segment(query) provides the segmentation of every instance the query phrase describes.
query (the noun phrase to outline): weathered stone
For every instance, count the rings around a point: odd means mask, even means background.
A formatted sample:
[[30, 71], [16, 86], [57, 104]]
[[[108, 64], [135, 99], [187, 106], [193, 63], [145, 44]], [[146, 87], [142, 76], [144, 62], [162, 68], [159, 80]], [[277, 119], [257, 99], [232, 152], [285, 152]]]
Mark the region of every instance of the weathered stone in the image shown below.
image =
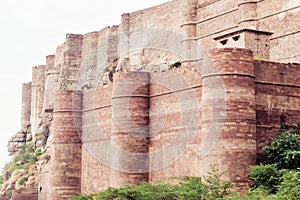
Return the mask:
[[10, 155], [12, 155], [18, 151], [20, 147], [24, 145], [25, 144], [26, 144], [27, 133], [25, 132], [19, 132], [13, 136], [12, 137], [9, 141], [8, 144], [8, 153], [9, 151]]
[[[19, 147], [32, 140], [35, 148], [41, 148], [43, 153], [51, 155], [51, 159], [41, 160], [36, 164], [38, 177], [29, 177], [26, 187], [14, 188], [18, 177], [14, 177], [2, 186], [2, 191], [13, 190], [13, 199], [67, 199], [77, 192], [88, 193], [129, 183], [139, 184], [144, 181], [149, 181], [176, 176], [204, 176], [209, 170], [210, 164], [219, 164], [221, 170], [226, 170], [225, 177], [235, 182], [238, 190], [248, 189], [248, 166], [256, 162], [257, 152], [271, 141], [281, 130], [293, 127], [299, 118], [300, 104], [300, 64], [284, 64], [279, 62], [300, 62], [299, 48], [295, 45], [299, 40], [300, 20], [299, 1], [283, 0], [256, 1], [248, 0], [233, 1], [205, 0], [174, 0], [145, 10], [122, 14], [121, 25], [109, 27], [83, 35], [67, 34], [65, 42], [56, 48], [56, 54], [46, 57], [46, 66], [33, 67], [32, 83], [23, 84], [21, 131], [10, 140], [8, 147], [10, 154], [16, 153]], [[203, 54], [210, 51], [210, 61], [193, 59], [202, 52], [193, 52], [192, 44], [199, 44]], [[212, 95], [224, 91], [223, 98], [211, 99]], [[184, 35], [180, 41], [171, 41], [174, 35]], [[252, 60], [254, 56], [260, 60], [268, 59], [275, 62]], [[138, 38], [135, 33], [145, 33]], [[168, 33], [165, 38], [159, 32]], [[209, 51], [217, 47], [222, 49]]]

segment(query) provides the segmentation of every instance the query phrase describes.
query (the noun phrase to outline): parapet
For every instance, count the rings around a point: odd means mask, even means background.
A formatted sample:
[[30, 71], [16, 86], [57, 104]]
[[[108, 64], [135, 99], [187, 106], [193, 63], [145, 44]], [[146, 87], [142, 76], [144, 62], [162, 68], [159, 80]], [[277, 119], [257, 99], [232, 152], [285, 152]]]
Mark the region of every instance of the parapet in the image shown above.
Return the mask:
[[[212, 59], [216, 66], [219, 73], [238, 73], [241, 75], [245, 74], [244, 75], [248, 74], [252, 76], [254, 76], [253, 60], [254, 60], [252, 51], [248, 49], [236, 48], [222, 48], [218, 49], [213, 49], [209, 51], [210, 58]], [[243, 67], [241, 67], [241, 62], [239, 61], [242, 61], [243, 65]], [[210, 73], [212, 72], [207, 72]], [[203, 74], [206, 75], [208, 74]]]
[[67, 42], [71, 40], [74, 40], [79, 39], [79, 40], [83, 39], [83, 35], [81, 34], [66, 34], [66, 40]]
[[27, 83], [23, 83], [22, 86], [22, 99], [21, 122], [21, 128], [26, 130], [26, 129], [30, 122], [31, 108], [31, 89], [32, 91], [31, 84], [32, 86], [31, 82]]
[[44, 65], [39, 65], [41, 66], [36, 66], [32, 68], [32, 84], [33, 86], [40, 85], [45, 85], [45, 74], [46, 66]]
[[47, 75], [53, 73], [54, 69], [55, 57], [55, 55], [50, 55], [46, 56], [46, 71]]
[[99, 33], [97, 30], [96, 32], [92, 32], [88, 33], [83, 36], [82, 47], [82, 65], [96, 65], [97, 61], [97, 53], [98, 41]]

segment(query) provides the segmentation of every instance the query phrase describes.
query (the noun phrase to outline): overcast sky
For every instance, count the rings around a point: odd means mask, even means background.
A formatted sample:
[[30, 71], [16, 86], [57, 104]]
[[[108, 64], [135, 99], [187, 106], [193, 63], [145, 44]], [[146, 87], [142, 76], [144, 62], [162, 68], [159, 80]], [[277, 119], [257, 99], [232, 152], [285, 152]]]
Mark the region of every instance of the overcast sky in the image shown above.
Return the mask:
[[9, 160], [7, 149], [7, 143], [10, 137], [19, 131], [20, 127], [21, 90], [22, 82], [31, 82], [31, 67], [38, 65], [45, 64], [45, 56], [55, 53], [56, 47], [65, 41], [65, 34], [72, 33], [84, 34], [93, 31], [100, 30], [105, 27], [111, 25], [119, 24], [122, 13], [130, 12], [167, 2], [169, 0], [129, 0], [127, 1], [121, 0], [32, 0], [0, 0], [0, 24], [1, 28], [0, 35], [0, 64], [1, 68], [0, 79], [1, 98], [0, 101], [0, 133], [1, 137], [0, 144], [0, 168]]

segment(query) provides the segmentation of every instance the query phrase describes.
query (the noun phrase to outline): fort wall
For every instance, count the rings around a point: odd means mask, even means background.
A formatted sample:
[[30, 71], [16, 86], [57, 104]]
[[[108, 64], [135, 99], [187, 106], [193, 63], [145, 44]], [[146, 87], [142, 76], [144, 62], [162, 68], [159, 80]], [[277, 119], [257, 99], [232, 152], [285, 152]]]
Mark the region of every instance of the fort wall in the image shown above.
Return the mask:
[[[226, 171], [226, 177], [236, 183], [235, 187], [240, 189], [248, 187], [249, 181], [246, 177], [249, 172], [248, 166], [255, 164], [256, 160], [256, 128], [255, 101], [254, 72], [253, 55], [251, 51], [244, 49], [226, 49], [211, 50], [210, 55], [214, 62], [217, 68], [219, 73], [215, 74], [208, 73], [203, 75], [202, 106], [202, 140], [210, 141], [212, 136], [217, 136], [219, 131], [222, 130], [215, 146], [203, 160], [203, 170], [209, 170], [209, 165], [216, 163], [220, 166], [222, 170]], [[222, 95], [214, 97], [212, 93], [219, 90], [220, 91], [224, 90], [225, 98], [225, 103]], [[225, 104], [225, 109], [221, 107]]]
[[299, 51], [296, 47], [295, 49], [293, 43], [300, 40], [300, 18], [299, 20], [300, 12], [300, 6], [298, 1], [292, 0], [286, 0], [280, 1], [272, 0], [270, 1], [262, 1], [258, 2], [257, 9], [258, 29], [268, 31], [274, 33], [270, 38], [271, 52], [270, 51], [271, 56], [270, 60], [280, 62], [299, 62], [300, 54], [299, 56]]
[[46, 70], [45, 74], [46, 78], [45, 89], [45, 93], [43, 111], [47, 113], [49, 113], [53, 112], [54, 98], [56, 90], [57, 92], [58, 86], [59, 70], [56, 66], [55, 68], [55, 55], [48, 55], [46, 58]]
[[80, 136], [81, 134], [79, 127], [81, 127], [82, 94], [81, 92], [76, 92], [68, 90], [62, 90], [57, 92], [54, 105], [53, 120], [53, 128], [54, 126], [51, 154], [51, 165], [50, 172], [51, 176], [49, 196], [51, 199], [56, 200], [66, 199], [81, 191], [81, 178], [82, 148], [82, 144]]
[[[237, 32], [244, 29], [248, 29], [273, 33], [270, 37], [270, 58], [272, 61], [287, 62], [297, 62], [299, 59], [298, 51], [293, 47], [292, 41], [299, 41], [299, 16], [299, 3], [293, 0], [275, 1], [268, 1], [264, 0], [260, 1], [248, 0], [241, 0], [240, 2], [229, 0], [212, 0], [210, 1], [198, 1], [198, 8], [197, 19], [191, 22], [183, 23], [183, 27], [193, 24], [197, 25], [197, 36], [190, 38], [197, 40], [206, 49], [218, 47], [219, 41], [212, 42], [214, 39], [224, 35]], [[233, 47], [242, 47], [238, 41], [235, 41]], [[256, 56], [263, 56], [262, 53], [257, 54], [252, 48]], [[253, 43], [253, 39], [245, 44]], [[256, 41], [258, 44], [265, 41]], [[263, 58], [268, 59], [268, 56]]]
[[114, 77], [114, 85], [112, 99], [112, 116], [110, 148], [110, 165], [111, 169], [110, 176], [110, 187], [119, 187], [129, 183], [130, 184], [138, 184], [149, 181], [149, 159], [148, 155], [149, 149], [148, 143], [149, 137], [149, 92], [150, 74], [146, 72], [129, 72], [125, 74], [119, 73]]
[[110, 185], [110, 168], [109, 164], [110, 154], [110, 147], [109, 143], [111, 135], [112, 113], [111, 103], [112, 96], [112, 92], [113, 88], [112, 83], [104, 86], [99, 86], [95, 89], [88, 91], [84, 91], [83, 95], [82, 136], [83, 147], [82, 156], [82, 180], [81, 184], [83, 193], [88, 193], [92, 191], [94, 192], [108, 188]]
[[[117, 146], [126, 153], [138, 150], [138, 145], [148, 144], [149, 180], [155, 180], [175, 176], [203, 176], [209, 171], [211, 164], [218, 164], [226, 172], [226, 177], [236, 183], [237, 189], [247, 188], [249, 183], [247, 178], [248, 166], [255, 164], [257, 152], [262, 145], [269, 144], [273, 137], [280, 132], [280, 117], [275, 110], [271, 114], [275, 122], [266, 126], [274, 128], [270, 131], [264, 132], [261, 124], [265, 122], [264, 107], [268, 98], [264, 98], [262, 83], [267, 81], [268, 77], [276, 84], [280, 79], [274, 78], [280, 66], [290, 70], [286, 78], [290, 77], [286, 84], [296, 85], [296, 79], [291, 75], [300, 68], [298, 64], [285, 65], [278, 63], [262, 61], [254, 61], [252, 51], [240, 49], [218, 49], [211, 52], [211, 56], [218, 67], [219, 74], [207, 75], [202, 75], [193, 66], [189, 66], [166, 72], [150, 73], [149, 98], [149, 110], [145, 107], [148, 103], [142, 103], [139, 109], [146, 109], [142, 112], [134, 111], [135, 115], [129, 119], [131, 107], [136, 105], [135, 101], [142, 102], [131, 95], [130, 100], [126, 100], [128, 92], [139, 91], [141, 85], [147, 86], [140, 80], [144, 73], [117, 73], [113, 89], [111, 84], [97, 88], [97, 93], [102, 94], [96, 98], [95, 91], [85, 93], [84, 105], [94, 105], [93, 101], [99, 100], [102, 106], [94, 108], [99, 114], [96, 120], [94, 116], [85, 115], [84, 132], [97, 137], [97, 132], [105, 130], [104, 138], [85, 142], [88, 145], [94, 144], [94, 150], [85, 150], [83, 169], [85, 193], [95, 191], [96, 187], [103, 188], [120, 186], [126, 183], [138, 183], [146, 180], [135, 173], [125, 173], [123, 167], [132, 166], [136, 163], [130, 161], [129, 157], [124, 158], [109, 147], [110, 145]], [[147, 119], [147, 112], [150, 120], [148, 126], [149, 141], [143, 140], [143, 135], [140, 143], [133, 137], [135, 142], [128, 140], [137, 129], [133, 129], [129, 124], [133, 123], [135, 119], [143, 121]], [[286, 122], [287, 127], [292, 125], [300, 117], [297, 113], [300, 108], [292, 108], [299, 100], [299, 95], [292, 97], [283, 97], [291, 99], [282, 108], [286, 110], [287, 115], [291, 116]], [[201, 148], [206, 146], [201, 142], [207, 142], [212, 138], [207, 134], [218, 135], [218, 130], [222, 130], [216, 143], [206, 156], [201, 157]], [[103, 94], [110, 94], [120, 90], [114, 87], [118, 84], [118, 79], [124, 80], [125, 84], [121, 89], [122, 102], [116, 104], [114, 95], [103, 98]], [[223, 99], [211, 99], [212, 91], [220, 89], [224, 89], [226, 111], [217, 106]], [[98, 159], [93, 152], [100, 152], [109, 158], [105, 160]], [[146, 120], [138, 128], [142, 128], [139, 133], [145, 131]], [[98, 122], [98, 129], [87, 124], [97, 124], [95, 121], [88, 122], [93, 119]], [[88, 166], [95, 166], [98, 170], [94, 174]], [[142, 98], [146, 96], [147, 87], [143, 89], [146, 93], [138, 96]], [[194, 133], [191, 138], [184, 130], [188, 130], [189, 134]], [[131, 78], [133, 74], [136, 82], [132, 83]], [[92, 112], [93, 108], [88, 108], [86, 113]], [[276, 98], [277, 103], [281, 102], [281, 98]], [[122, 110], [126, 113], [118, 115]], [[267, 135], [272, 131], [273, 136]], [[220, 77], [221, 82], [215, 78]], [[126, 123], [121, 127], [122, 121]], [[215, 112], [211, 112], [212, 106]], [[96, 148], [102, 146], [102, 150]], [[117, 164], [119, 170], [115, 170]], [[278, 90], [279, 86], [274, 86]], [[294, 95], [299, 92], [294, 91]], [[268, 75], [261, 71], [265, 71]]]
[[[33, 137], [44, 116], [48, 116], [51, 160], [40, 173], [38, 193], [39, 199], [67, 199], [76, 192], [88, 193], [103, 190], [109, 187], [118, 187], [128, 183], [138, 183], [176, 176], [204, 176], [210, 169], [210, 164], [217, 164], [226, 172], [225, 177], [235, 182], [238, 190], [242, 190], [248, 187], [248, 166], [256, 163], [261, 148], [270, 142], [280, 131], [292, 128], [300, 117], [300, 88], [299, 84], [300, 64], [284, 64], [278, 62], [300, 62], [299, 51], [295, 46], [300, 39], [299, 32], [299, 2], [295, 0], [239, 0], [174, 0], [167, 3], [143, 10], [123, 14], [120, 25], [116, 25], [83, 35], [67, 34], [65, 42], [56, 48], [56, 55], [46, 56], [46, 66], [33, 67], [32, 84], [23, 84], [22, 109], [22, 129], [30, 119]], [[213, 62], [202, 62], [202, 71], [194, 60], [183, 60], [192, 57], [192, 46], [195, 41], [202, 48], [200, 53], [208, 52]], [[159, 29], [172, 32], [167, 38], [151, 37], [151, 29]], [[181, 41], [169, 42], [177, 33], [184, 36]], [[151, 49], [149, 43], [161, 42], [157, 49]], [[179, 68], [170, 70], [176, 62]], [[138, 38], [136, 33], [144, 33]]]
[[45, 86], [45, 65], [41, 65], [43, 66], [37, 66], [32, 68], [32, 83], [31, 88], [32, 86], [31, 97], [31, 132], [34, 140], [36, 133], [37, 129], [39, 125], [41, 122], [41, 115], [43, 111]]
[[31, 107], [31, 89], [32, 91], [31, 84], [32, 86], [31, 82], [29, 83], [23, 83], [22, 86], [22, 99], [21, 116], [21, 129], [25, 129], [26, 130], [28, 125], [30, 125]]
[[271, 140], [279, 131], [293, 127], [295, 122], [299, 119], [299, 94], [300, 88], [298, 79], [299, 75], [299, 64], [286, 64], [261, 61], [255, 61], [256, 87], [256, 95], [257, 135], [258, 149], [260, 149], [264, 146], [270, 144]]

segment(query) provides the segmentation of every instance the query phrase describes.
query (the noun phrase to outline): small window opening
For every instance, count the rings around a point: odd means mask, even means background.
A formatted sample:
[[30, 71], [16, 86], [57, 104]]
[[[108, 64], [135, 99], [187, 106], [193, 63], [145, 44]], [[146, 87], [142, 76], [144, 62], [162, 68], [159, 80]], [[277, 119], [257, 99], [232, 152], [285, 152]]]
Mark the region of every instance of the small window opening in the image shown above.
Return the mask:
[[110, 83], [111, 82], [113, 82], [113, 73], [114, 72], [110, 71], [108, 76], [109, 76]]
[[226, 39], [219, 42], [223, 45], [226, 45], [228, 40], [229, 39]]
[[40, 187], [39, 190], [40, 193], [42, 191], [42, 187]]
[[170, 69], [180, 68], [182, 65], [182, 63], [180, 62], [176, 62], [176, 63], [169, 65]]
[[240, 37], [239, 35], [237, 36], [232, 37], [232, 38], [234, 41], [238, 41]]

